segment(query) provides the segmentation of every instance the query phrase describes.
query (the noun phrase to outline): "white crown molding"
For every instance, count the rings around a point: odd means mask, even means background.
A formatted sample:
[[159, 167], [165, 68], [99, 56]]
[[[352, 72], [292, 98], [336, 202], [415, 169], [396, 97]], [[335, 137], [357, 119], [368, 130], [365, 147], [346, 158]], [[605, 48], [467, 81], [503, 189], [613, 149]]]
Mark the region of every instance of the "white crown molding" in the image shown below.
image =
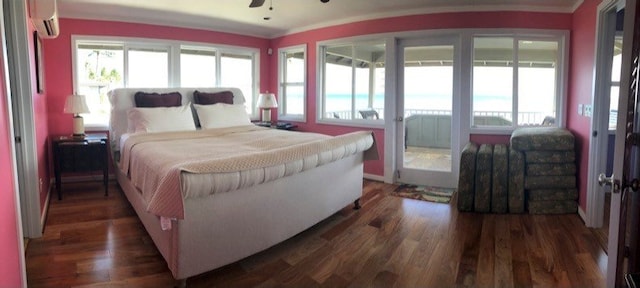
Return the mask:
[[339, 25], [363, 21], [413, 15], [423, 15], [444, 13], [469, 12], [510, 11], [533, 12], [562, 13], [573, 13], [585, 0], [578, 0], [573, 6], [546, 6], [524, 5], [469, 5], [429, 7], [391, 11], [386, 11], [334, 20], [324, 21], [304, 26], [300, 26], [290, 29], [269, 27], [254, 23], [241, 23], [230, 20], [217, 19], [200, 16], [178, 17], [168, 17], [168, 12], [141, 11], [122, 15], [105, 14], [100, 11], [89, 11], [85, 10], [71, 11], [60, 11], [60, 18], [122, 22], [166, 26], [229, 33], [262, 38], [271, 39], [302, 32]]
[[451, 7], [444, 7], [404, 10], [400, 11], [384, 12], [353, 17], [332, 21], [328, 21], [289, 30], [284, 33], [276, 34], [270, 36], [271, 39], [297, 33], [339, 25], [363, 21], [405, 16], [436, 14], [444, 13], [479, 12], [506, 11], [531, 12], [560, 13], [573, 13], [582, 2], [584, 0], [578, 0], [581, 1], [572, 7], [565, 8], [561, 7], [546, 7], [527, 5], [504, 5], [478, 6], [470, 5]]

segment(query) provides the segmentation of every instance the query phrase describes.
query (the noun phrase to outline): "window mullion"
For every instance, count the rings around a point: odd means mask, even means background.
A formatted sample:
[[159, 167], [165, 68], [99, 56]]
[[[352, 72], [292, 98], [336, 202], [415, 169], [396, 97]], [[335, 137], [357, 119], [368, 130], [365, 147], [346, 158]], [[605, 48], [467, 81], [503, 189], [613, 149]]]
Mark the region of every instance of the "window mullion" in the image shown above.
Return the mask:
[[514, 37], [513, 40], [513, 85], [513, 90], [512, 111], [513, 127], [515, 128], [519, 126], [519, 119], [518, 102], [519, 96], [518, 92], [519, 66], [519, 43], [518, 39]]
[[327, 100], [326, 89], [327, 59], [326, 54], [328, 49], [325, 45], [321, 50], [321, 60], [322, 66], [323, 68], [320, 77], [321, 75], [321, 89], [322, 89], [321, 93], [322, 97], [321, 96], [320, 111], [320, 116], [316, 116], [317, 119], [321, 119], [325, 117], [326, 113], [326, 108]]
[[124, 87], [128, 87], [129, 85], [129, 53], [130, 47], [127, 43], [123, 44], [123, 63], [123, 83]]
[[372, 63], [374, 59], [371, 59], [372, 62], [369, 62], [369, 87], [368, 104], [368, 108], [372, 108], [373, 110], [373, 101], [375, 94], [375, 63]]
[[356, 71], [355, 66], [356, 64], [355, 45], [351, 45], [351, 58], [352, 56], [351, 65], [351, 81], [352, 79], [351, 88], [351, 120], [356, 119], [356, 115], [355, 111], [356, 107]]
[[169, 87], [182, 87], [181, 82], [180, 67], [181, 63], [180, 58], [180, 45], [173, 44], [169, 46], [168, 53], [170, 54], [168, 55], [169, 59], [169, 69], [168, 73], [169, 77]]
[[281, 70], [279, 74], [280, 78], [280, 86], [281, 88], [279, 96], [280, 96], [279, 103], [280, 101], [280, 113], [278, 114], [285, 114], [287, 110], [287, 97], [286, 93], [288, 84], [287, 81], [286, 77], [288, 68], [287, 61], [287, 52], [283, 52], [279, 54], [281, 58], [280, 60], [281, 66]]
[[215, 87], [220, 87], [221, 85], [221, 76], [222, 72], [221, 69], [222, 65], [221, 64], [222, 54], [220, 50], [216, 50], [216, 56], [215, 54], [216, 60], [216, 66]]

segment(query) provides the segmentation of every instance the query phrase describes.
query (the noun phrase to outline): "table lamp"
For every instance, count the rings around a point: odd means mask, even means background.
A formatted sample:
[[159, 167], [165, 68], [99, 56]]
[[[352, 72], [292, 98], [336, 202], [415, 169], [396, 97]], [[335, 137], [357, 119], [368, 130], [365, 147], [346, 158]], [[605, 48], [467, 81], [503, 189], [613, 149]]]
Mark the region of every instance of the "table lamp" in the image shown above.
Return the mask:
[[257, 105], [261, 110], [262, 108], [262, 121], [265, 122], [271, 122], [271, 114], [270, 109], [273, 108], [277, 108], [278, 106], [277, 101], [274, 94], [270, 93], [266, 92], [268, 93], [263, 93], [259, 94], [259, 96]]
[[78, 114], [84, 113], [88, 113], [90, 112], [86, 102], [85, 96], [75, 94], [67, 96], [64, 108], [64, 113], [74, 114], [73, 119], [73, 136], [80, 137], [85, 135], [83, 118]]

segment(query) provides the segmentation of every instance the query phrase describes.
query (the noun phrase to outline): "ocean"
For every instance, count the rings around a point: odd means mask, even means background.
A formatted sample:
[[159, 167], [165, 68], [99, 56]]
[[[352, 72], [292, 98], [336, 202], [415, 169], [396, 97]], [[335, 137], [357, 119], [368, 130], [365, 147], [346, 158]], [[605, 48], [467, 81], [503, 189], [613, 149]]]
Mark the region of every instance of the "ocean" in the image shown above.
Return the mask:
[[[452, 110], [452, 100], [448, 97], [444, 95], [417, 95], [407, 95], [405, 98], [404, 105], [405, 109], [438, 110]], [[351, 99], [350, 95], [338, 95], [334, 94], [327, 97], [326, 111], [350, 110], [351, 104]], [[504, 107], [507, 108], [502, 110], [496, 109], [504, 105], [498, 103], [505, 103], [502, 97], [490, 97], [477, 97], [476, 102], [476, 107], [482, 110], [501, 111], [510, 111], [512, 107]], [[368, 95], [364, 95], [356, 95], [356, 107], [368, 108]], [[374, 96], [373, 107], [375, 109], [380, 109], [384, 108], [384, 95], [380, 94]]]
[[[451, 99], [444, 95], [427, 95], [411, 94], [406, 96], [404, 105], [405, 109], [434, 110], [451, 110], [452, 106]], [[483, 111], [510, 112], [512, 104], [510, 97], [500, 96], [493, 96], [479, 95], [474, 98], [473, 106], [475, 111]], [[327, 97], [326, 107], [325, 111], [347, 111], [351, 109], [351, 96], [346, 94], [329, 94]], [[520, 107], [526, 107], [526, 111], [519, 112], [543, 112], [547, 114], [553, 113], [553, 101], [550, 99], [546, 100], [542, 99], [532, 99], [526, 103], [521, 103]], [[289, 109], [288, 113], [293, 114], [299, 114], [303, 112], [293, 109], [293, 107], [302, 107], [302, 97], [289, 97]], [[368, 95], [364, 94], [357, 94], [355, 98], [356, 104], [356, 108], [364, 109], [368, 108]], [[375, 94], [373, 101], [373, 109], [384, 109], [384, 95], [380, 94]]]

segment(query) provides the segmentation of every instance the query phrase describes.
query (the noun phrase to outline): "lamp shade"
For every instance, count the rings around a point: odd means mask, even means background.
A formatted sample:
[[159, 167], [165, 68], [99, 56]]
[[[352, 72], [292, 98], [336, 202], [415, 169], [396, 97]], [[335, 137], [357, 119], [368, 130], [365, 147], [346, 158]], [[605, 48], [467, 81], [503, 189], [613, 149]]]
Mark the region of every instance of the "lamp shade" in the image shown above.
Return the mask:
[[65, 105], [64, 108], [64, 113], [77, 114], [85, 113], [89, 113], [90, 112], [84, 95], [80, 95], [72, 94], [74, 95], [69, 95], [66, 99]]
[[263, 109], [276, 108], [278, 107], [277, 101], [274, 94], [272, 93], [260, 93], [259, 96], [257, 105], [258, 107]]

